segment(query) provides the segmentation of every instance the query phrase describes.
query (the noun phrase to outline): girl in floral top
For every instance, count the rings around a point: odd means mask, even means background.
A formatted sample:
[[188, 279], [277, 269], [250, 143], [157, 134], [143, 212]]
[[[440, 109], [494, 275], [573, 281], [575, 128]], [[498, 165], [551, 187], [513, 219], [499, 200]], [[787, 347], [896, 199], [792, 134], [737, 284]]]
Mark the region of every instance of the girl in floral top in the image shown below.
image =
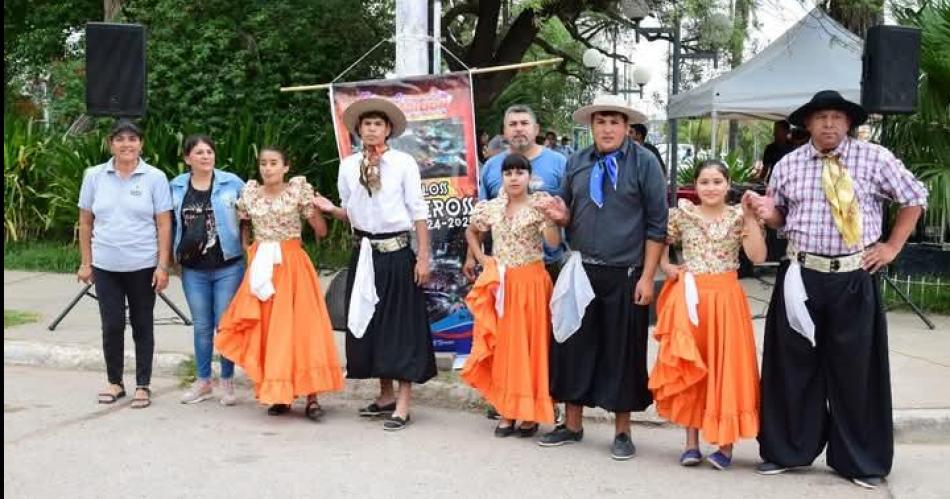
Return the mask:
[[720, 447], [706, 459], [715, 468], [725, 470], [731, 463], [733, 443], [740, 438], [754, 438], [758, 432], [759, 381], [751, 316], [746, 297], [737, 278], [740, 248], [744, 249], [751, 262], [760, 263], [766, 258], [766, 248], [763, 233], [746, 196], [740, 206], [729, 206], [725, 202], [729, 189], [728, 170], [719, 160], [708, 160], [697, 169], [696, 184], [701, 203], [698, 207], [687, 200], [680, 200], [679, 207], [670, 210], [668, 225], [668, 244], [682, 242], [684, 259], [682, 266], [669, 263], [668, 251], [664, 251], [660, 264], [668, 279], [657, 302], [658, 317], [654, 335], [661, 345], [649, 382], [658, 412], [661, 416], [686, 428], [686, 448], [680, 458], [680, 465], [693, 466], [702, 461], [698, 440], [700, 431], [705, 441]]
[[267, 414], [276, 416], [287, 412], [297, 396], [308, 396], [304, 412], [309, 419], [318, 420], [323, 412], [317, 400], [317, 393], [342, 390], [343, 384], [342, 371], [335, 345], [326, 305], [313, 264], [301, 244], [302, 218], [307, 220], [319, 239], [327, 234], [327, 226], [321, 215], [313, 206], [314, 190], [304, 177], [292, 177], [288, 183], [283, 180], [290, 166], [280, 149], [270, 147], [262, 149], [259, 158], [260, 182], [249, 180], [237, 204], [238, 216], [252, 223], [255, 242], [248, 250], [249, 269], [238, 291], [221, 321], [215, 344], [220, 353], [242, 367], [255, 386], [255, 394], [260, 403], [271, 404]]
[[[465, 301], [474, 315], [473, 349], [461, 375], [464, 380], [478, 390], [502, 417], [494, 434], [503, 438], [518, 432], [521, 437], [529, 437], [537, 433], [538, 423], [554, 423], [554, 412], [548, 385], [548, 357], [551, 319], [548, 306], [553, 286], [543, 262], [542, 236], [551, 248], [560, 244], [560, 230], [532, 205], [535, 195], [529, 195], [528, 186], [531, 175], [531, 162], [521, 154], [510, 154], [502, 164], [503, 190], [496, 199], [479, 202], [474, 209], [465, 236], [474, 256], [484, 269]], [[481, 238], [490, 230], [493, 241], [493, 257], [487, 257], [481, 249]], [[520, 427], [515, 428], [515, 421], [521, 421]]]

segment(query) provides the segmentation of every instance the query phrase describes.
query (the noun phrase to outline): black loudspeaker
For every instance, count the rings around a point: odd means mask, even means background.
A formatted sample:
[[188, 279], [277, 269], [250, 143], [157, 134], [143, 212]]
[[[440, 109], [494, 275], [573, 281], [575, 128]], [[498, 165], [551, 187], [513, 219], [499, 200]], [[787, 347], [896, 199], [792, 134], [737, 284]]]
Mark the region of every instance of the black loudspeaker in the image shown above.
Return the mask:
[[921, 38], [920, 29], [898, 26], [876, 25], [868, 30], [864, 48], [861, 101], [863, 106], [869, 113], [882, 114], [907, 114], [915, 112], [917, 104], [917, 92], [919, 76], [920, 42]]
[[145, 32], [143, 26], [138, 24], [86, 23], [86, 100], [87, 114], [97, 116], [116, 116], [133, 117], [144, 116], [146, 109], [146, 87]]

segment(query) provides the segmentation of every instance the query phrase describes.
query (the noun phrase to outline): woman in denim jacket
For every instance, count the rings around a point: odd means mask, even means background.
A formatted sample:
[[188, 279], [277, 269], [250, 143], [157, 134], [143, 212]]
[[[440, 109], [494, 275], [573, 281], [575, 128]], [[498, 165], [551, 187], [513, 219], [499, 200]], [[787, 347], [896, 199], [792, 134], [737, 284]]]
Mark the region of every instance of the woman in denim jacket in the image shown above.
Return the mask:
[[[193, 135], [186, 139], [183, 146], [184, 160], [190, 167], [190, 172], [179, 175], [170, 182], [174, 209], [174, 260], [182, 265], [182, 281], [184, 292], [194, 321], [194, 339], [197, 379], [181, 398], [182, 403], [191, 404], [203, 401], [212, 396], [211, 369], [214, 334], [222, 315], [229, 305], [243, 278], [245, 266], [235, 203], [244, 185], [243, 181], [234, 174], [215, 168], [215, 149], [213, 141], [205, 135]], [[221, 356], [221, 404], [230, 406], [236, 403], [233, 383], [234, 363]]]

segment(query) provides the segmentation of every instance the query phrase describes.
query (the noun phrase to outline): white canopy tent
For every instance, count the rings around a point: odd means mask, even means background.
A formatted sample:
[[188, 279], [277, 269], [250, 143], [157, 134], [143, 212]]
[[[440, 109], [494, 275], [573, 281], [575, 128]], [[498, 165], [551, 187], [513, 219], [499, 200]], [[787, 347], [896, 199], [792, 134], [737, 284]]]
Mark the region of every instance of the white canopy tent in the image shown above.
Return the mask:
[[711, 117], [713, 138], [712, 150], [716, 150], [716, 128], [718, 119], [782, 119], [809, 100], [816, 92], [826, 89], [838, 90], [845, 99], [860, 102], [863, 41], [831, 18], [820, 9], [815, 8], [774, 42], [746, 62], [731, 71], [686, 92], [672, 97], [667, 112], [668, 118]]

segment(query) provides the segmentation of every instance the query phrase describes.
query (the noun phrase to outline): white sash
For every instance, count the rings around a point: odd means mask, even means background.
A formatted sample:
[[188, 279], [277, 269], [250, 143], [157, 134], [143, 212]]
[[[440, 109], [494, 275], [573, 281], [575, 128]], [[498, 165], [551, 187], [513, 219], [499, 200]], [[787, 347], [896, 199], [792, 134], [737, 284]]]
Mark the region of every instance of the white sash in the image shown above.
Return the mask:
[[581, 253], [574, 251], [570, 256], [561, 271], [553, 290], [550, 306], [552, 317], [554, 339], [559, 343], [563, 343], [575, 333], [580, 327], [587, 307], [593, 299], [595, 295], [583, 265]]
[[260, 301], [267, 301], [275, 294], [275, 290], [272, 279], [273, 277], [274, 266], [282, 263], [282, 256], [280, 243], [275, 241], [267, 241], [258, 243], [257, 251], [254, 258], [250, 266], [249, 284], [251, 293], [257, 297]]
[[348, 319], [347, 324], [350, 331], [356, 338], [362, 338], [375, 312], [376, 305], [379, 301], [375, 285], [375, 277], [372, 246], [368, 238], [364, 237], [361, 241], [360, 250], [354, 278], [354, 282], [348, 312]]
[[809, 314], [805, 303], [808, 299], [801, 273], [801, 266], [797, 260], [792, 260], [786, 273], [783, 288], [786, 314], [790, 325], [797, 333], [808, 339], [812, 346], [816, 346], [815, 337], [815, 326]]

